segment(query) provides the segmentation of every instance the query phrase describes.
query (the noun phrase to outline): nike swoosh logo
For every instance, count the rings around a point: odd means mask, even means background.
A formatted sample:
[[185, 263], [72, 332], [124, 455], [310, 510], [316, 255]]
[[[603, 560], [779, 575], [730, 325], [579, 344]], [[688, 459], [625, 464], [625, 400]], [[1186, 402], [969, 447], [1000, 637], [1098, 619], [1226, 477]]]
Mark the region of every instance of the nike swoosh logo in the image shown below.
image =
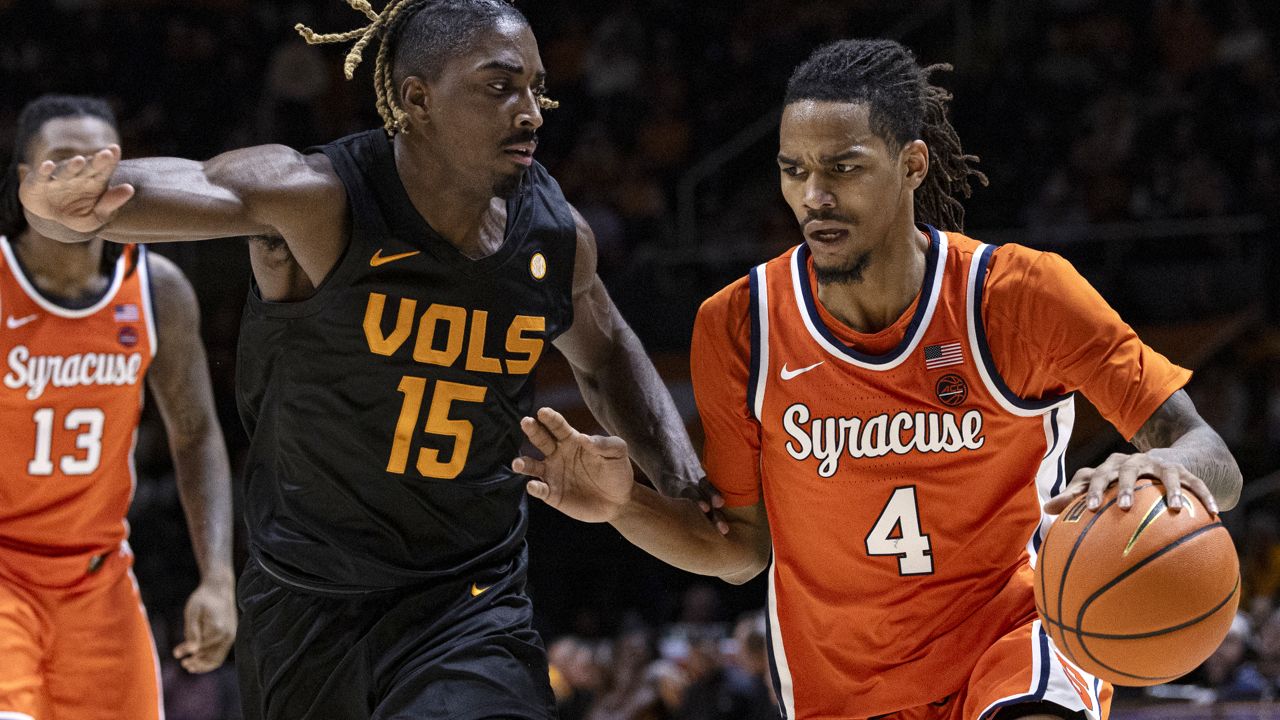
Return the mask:
[[369, 263], [371, 267], [376, 267], [399, 260], [414, 256], [422, 251], [412, 251], [383, 257], [379, 248], [370, 259]]
[[488, 586], [481, 588], [475, 583], [473, 583], [470, 589], [471, 597], [478, 597], [493, 586]]
[[38, 313], [20, 318], [16, 318], [12, 316], [7, 317], [6, 325], [8, 329], [15, 329], [23, 326], [33, 321], [39, 317]]
[[821, 365], [826, 361], [819, 361], [818, 363], [802, 368], [794, 370], [789, 370], [785, 363], [780, 372], [781, 377], [784, 381], [792, 379]]

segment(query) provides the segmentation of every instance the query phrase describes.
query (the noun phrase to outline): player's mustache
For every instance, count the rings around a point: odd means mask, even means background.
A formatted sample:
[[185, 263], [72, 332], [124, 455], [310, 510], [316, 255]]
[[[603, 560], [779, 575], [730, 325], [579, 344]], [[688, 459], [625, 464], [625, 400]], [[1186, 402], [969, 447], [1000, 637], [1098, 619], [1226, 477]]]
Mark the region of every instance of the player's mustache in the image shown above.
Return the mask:
[[512, 135], [501, 141], [500, 145], [504, 147], [517, 144], [529, 143], [531, 142], [536, 144], [538, 141], [536, 131], [530, 131], [526, 130]]
[[854, 224], [854, 220], [833, 210], [818, 210], [814, 211], [809, 211], [801, 224], [804, 227], [813, 222], [820, 221], [834, 221]]

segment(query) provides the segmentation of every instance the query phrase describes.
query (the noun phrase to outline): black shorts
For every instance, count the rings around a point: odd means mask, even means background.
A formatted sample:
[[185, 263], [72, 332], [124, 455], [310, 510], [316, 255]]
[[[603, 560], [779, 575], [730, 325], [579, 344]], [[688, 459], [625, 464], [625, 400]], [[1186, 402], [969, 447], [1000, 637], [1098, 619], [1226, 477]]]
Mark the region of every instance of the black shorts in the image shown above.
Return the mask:
[[525, 565], [520, 557], [505, 569], [427, 587], [342, 598], [309, 594], [278, 583], [258, 562], [250, 560], [239, 582], [238, 595], [241, 614], [236, 652], [245, 720], [469, 720], [493, 719], [544, 720], [556, 717], [543, 641], [531, 626], [531, 603], [525, 592]]

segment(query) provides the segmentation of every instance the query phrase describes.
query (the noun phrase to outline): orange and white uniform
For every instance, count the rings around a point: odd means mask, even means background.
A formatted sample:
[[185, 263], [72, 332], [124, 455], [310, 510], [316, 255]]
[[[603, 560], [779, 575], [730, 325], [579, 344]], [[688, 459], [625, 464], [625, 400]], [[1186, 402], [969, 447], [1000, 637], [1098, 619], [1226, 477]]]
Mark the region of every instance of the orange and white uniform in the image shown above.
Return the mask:
[[144, 394], [144, 377], [157, 349], [145, 250], [130, 246], [119, 259], [106, 293], [89, 307], [71, 310], [40, 294], [18, 264], [11, 242], [0, 236], [0, 457], [0, 719], [162, 718], [156, 653], [131, 567], [126, 515], [135, 487], [133, 451]]
[[1011, 244], [998, 248], [928, 227], [930, 239], [922, 291], [897, 322], [877, 334], [858, 334], [821, 307], [806, 245], [759, 266], [703, 304], [695, 328], [692, 357], [694, 388], [706, 435], [707, 474], [732, 508], [764, 501], [774, 548], [768, 578], [770, 657], [777, 693], [787, 718], [988, 718], [1006, 705], [1045, 701], [1105, 719], [1111, 688], [1063, 661], [1040, 626], [1033, 607], [1032, 566], [1049, 519], [1040, 506], [1065, 486], [1063, 459], [1074, 417], [1072, 393], [1080, 389], [1128, 439], [1190, 375], [1147, 347], [1062, 258]]

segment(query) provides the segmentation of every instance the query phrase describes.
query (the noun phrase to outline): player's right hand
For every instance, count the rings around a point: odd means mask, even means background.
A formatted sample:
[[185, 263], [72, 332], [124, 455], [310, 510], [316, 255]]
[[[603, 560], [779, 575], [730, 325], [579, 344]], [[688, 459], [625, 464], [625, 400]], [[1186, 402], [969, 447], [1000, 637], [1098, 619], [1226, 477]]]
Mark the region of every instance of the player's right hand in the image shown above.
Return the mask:
[[19, 188], [19, 198], [24, 208], [32, 214], [60, 224], [78, 233], [93, 233], [105, 225], [134, 194], [134, 187], [128, 184], [110, 185], [111, 178], [120, 161], [121, 151], [118, 145], [113, 144], [89, 157], [77, 156], [58, 163], [46, 161], [25, 176]]
[[516, 458], [511, 466], [515, 471], [536, 478], [527, 482], [527, 492], [573, 518], [586, 522], [607, 522], [615, 518], [630, 498], [635, 482], [625, 440], [615, 437], [588, 436], [577, 431], [557, 412], [545, 407], [538, 410], [536, 418], [525, 417], [521, 422], [521, 428], [533, 444], [545, 457], [541, 460], [523, 456]]

